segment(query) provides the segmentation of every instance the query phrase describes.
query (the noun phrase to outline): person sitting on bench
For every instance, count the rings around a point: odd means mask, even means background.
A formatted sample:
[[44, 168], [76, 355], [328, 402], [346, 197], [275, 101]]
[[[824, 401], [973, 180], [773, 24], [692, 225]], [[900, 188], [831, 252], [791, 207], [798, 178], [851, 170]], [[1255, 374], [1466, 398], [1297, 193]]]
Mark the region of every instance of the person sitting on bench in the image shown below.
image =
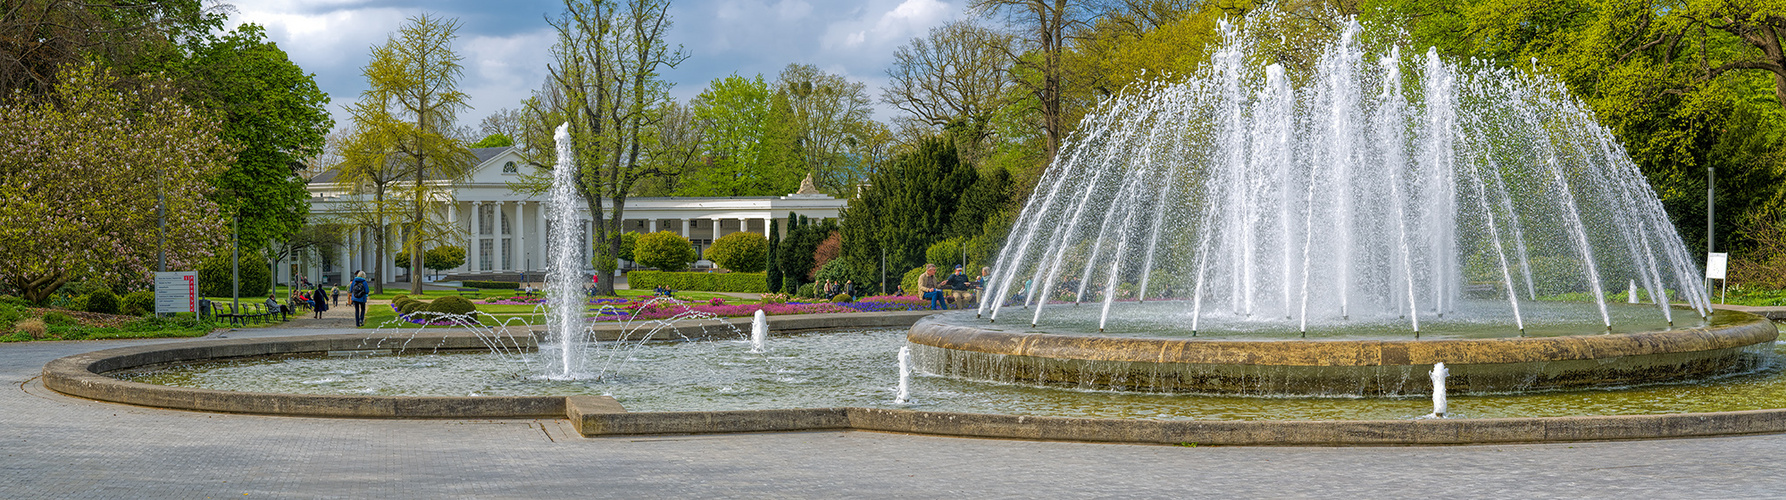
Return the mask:
[[659, 285], [654, 290], [655, 295], [670, 298], [674, 298], [673, 294], [675, 293], [675, 290], [669, 289]]

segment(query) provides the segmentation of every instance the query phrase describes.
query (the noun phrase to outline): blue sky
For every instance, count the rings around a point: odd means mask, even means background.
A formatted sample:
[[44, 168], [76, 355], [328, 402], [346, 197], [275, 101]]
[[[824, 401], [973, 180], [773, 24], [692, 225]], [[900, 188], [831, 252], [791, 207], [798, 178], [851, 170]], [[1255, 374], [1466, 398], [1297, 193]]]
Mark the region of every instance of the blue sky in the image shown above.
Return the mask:
[[[266, 27], [269, 35], [304, 70], [315, 74], [318, 85], [331, 96], [330, 110], [340, 127], [347, 122], [343, 107], [357, 99], [366, 86], [360, 72], [370, 48], [399, 28], [407, 17], [426, 12], [457, 18], [463, 23], [456, 48], [465, 59], [460, 89], [469, 94], [472, 108], [461, 115], [461, 124], [475, 126], [480, 119], [503, 106], [513, 108], [543, 82], [553, 33], [544, 16], [562, 12], [562, 2], [554, 0], [491, 1], [343, 0], [236, 0], [231, 25], [252, 22]], [[771, 80], [788, 63], [806, 63], [868, 84], [871, 97], [878, 99], [894, 49], [933, 27], [963, 16], [963, 0], [874, 0], [852, 1], [796, 0], [674, 0], [671, 9], [674, 25], [669, 41], [682, 46], [689, 59], [666, 74], [679, 101], [692, 98], [713, 79], [736, 73], [748, 76], [760, 73]], [[879, 104], [877, 119], [891, 119], [891, 109]]]

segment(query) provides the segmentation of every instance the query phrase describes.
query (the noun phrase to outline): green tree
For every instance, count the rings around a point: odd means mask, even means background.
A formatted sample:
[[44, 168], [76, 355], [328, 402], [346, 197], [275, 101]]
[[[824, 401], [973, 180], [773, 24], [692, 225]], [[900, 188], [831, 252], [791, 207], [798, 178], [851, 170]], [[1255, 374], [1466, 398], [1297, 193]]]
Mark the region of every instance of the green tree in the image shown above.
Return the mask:
[[765, 237], [757, 233], [740, 231], [726, 235], [713, 242], [706, 254], [707, 258], [720, 267], [736, 272], [751, 273], [764, 271], [767, 263], [768, 243]]
[[930, 136], [913, 151], [900, 155], [870, 177], [870, 186], [864, 189], [861, 195], [850, 200], [841, 217], [842, 255], [845, 260], [859, 267], [854, 274], [858, 276], [876, 275], [884, 250], [888, 269], [895, 272], [924, 264], [926, 248], [949, 235], [963, 196], [978, 180], [979, 176], [972, 166], [959, 162], [953, 142]]
[[473, 149], [482, 148], [505, 147], [513, 146], [514, 142], [509, 136], [500, 133], [489, 135], [478, 141], [468, 147]]
[[51, 93], [64, 66], [97, 63], [128, 75], [155, 72], [134, 70], [140, 65], [162, 60], [181, 51], [180, 41], [198, 38], [224, 25], [226, 11], [210, 3], [197, 0], [170, 0], [148, 1], [126, 0], [10, 0], [0, 5], [0, 67], [0, 94], [10, 94], [16, 90], [37, 96]]
[[767, 239], [766, 266], [765, 275], [768, 293], [782, 293], [783, 283], [782, 276], [780, 271], [778, 251], [781, 240], [778, 227], [779, 221], [771, 220]]
[[321, 154], [326, 134], [334, 124], [326, 109], [330, 98], [315, 84], [313, 76], [304, 72], [275, 44], [266, 40], [264, 28], [254, 24], [245, 24], [220, 36], [207, 35], [191, 43], [190, 56], [183, 60], [169, 61], [169, 73], [177, 73], [189, 89], [187, 102], [212, 113], [222, 123], [221, 137], [238, 151], [230, 168], [211, 181], [218, 189], [212, 197], [228, 212], [240, 215], [239, 236], [243, 249], [265, 249], [265, 259], [277, 262], [275, 241], [285, 240], [305, 227], [311, 197], [306, 187], [308, 179], [299, 175], [303, 162]]
[[227, 217], [207, 196], [213, 187], [207, 181], [225, 169], [232, 150], [219, 136], [218, 124], [175, 98], [170, 82], [149, 78], [132, 91], [118, 91], [122, 83], [106, 69], [90, 64], [65, 68], [53, 90], [40, 96], [16, 92], [0, 100], [0, 278], [33, 303], [43, 303], [56, 289], [73, 280], [87, 279], [122, 285], [145, 283], [155, 265], [159, 246], [156, 213], [158, 196], [164, 197], [167, 217], [166, 249], [169, 269], [191, 269], [228, 240]]
[[639, 263], [646, 266], [666, 271], [682, 271], [695, 260], [696, 254], [690, 241], [678, 234], [666, 230], [641, 236], [634, 251]]
[[1742, 220], [1786, 204], [1786, 160], [1778, 152], [1786, 149], [1786, 53], [1781, 52], [1780, 33], [1786, 30], [1786, 7], [1776, 2], [1735, 2], [1719, 0], [1677, 0], [1655, 3], [1583, 0], [1560, 4], [1506, 0], [1453, 0], [1441, 1], [1384, 0], [1368, 3], [1368, 15], [1407, 33], [1416, 48], [1432, 47], [1444, 54], [1482, 59], [1498, 64], [1553, 74], [1593, 109], [1600, 122], [1610, 128], [1643, 171], [1684, 238], [1694, 247], [1705, 248], [1706, 169], [1716, 168], [1718, 250], [1742, 250], [1753, 245], [1739, 226]]
[[[455, 181], [467, 175], [475, 158], [463, 142], [449, 134], [458, 112], [468, 107], [465, 94], [456, 87], [462, 73], [461, 58], [452, 48], [460, 22], [424, 14], [409, 18], [406, 24], [379, 46], [374, 47], [364, 73], [370, 85], [354, 108], [356, 123], [376, 133], [384, 146], [395, 152], [391, 160], [406, 164], [408, 186], [403, 195], [408, 201], [399, 221], [411, 269], [422, 268], [423, 247], [430, 243], [445, 243], [457, 238], [457, 229], [444, 220], [444, 213], [432, 208], [449, 194], [437, 180]], [[410, 294], [423, 294], [421, 273], [410, 273]]]
[[[676, 194], [683, 196], [762, 196], [788, 194], [797, 187], [804, 170], [795, 163], [769, 161], [771, 122], [778, 116], [771, 112], [773, 97], [768, 85], [760, 75], [750, 79], [735, 75], [715, 80], [690, 105], [707, 130], [706, 141], [702, 149], [705, 161], [684, 177]], [[781, 141], [782, 147], [787, 147], [787, 141]]]
[[198, 265], [197, 286], [199, 294], [204, 297], [231, 297], [239, 290], [240, 297], [251, 301], [271, 292], [272, 288], [271, 276], [267, 267], [258, 265], [241, 265], [236, 269], [239, 273], [239, 289], [232, 288], [236, 274], [232, 270], [231, 256], [226, 251], [224, 254], [205, 259]]
[[466, 260], [466, 250], [462, 247], [450, 245], [442, 245], [431, 248], [424, 253], [423, 268], [437, 272], [457, 268], [465, 264]]

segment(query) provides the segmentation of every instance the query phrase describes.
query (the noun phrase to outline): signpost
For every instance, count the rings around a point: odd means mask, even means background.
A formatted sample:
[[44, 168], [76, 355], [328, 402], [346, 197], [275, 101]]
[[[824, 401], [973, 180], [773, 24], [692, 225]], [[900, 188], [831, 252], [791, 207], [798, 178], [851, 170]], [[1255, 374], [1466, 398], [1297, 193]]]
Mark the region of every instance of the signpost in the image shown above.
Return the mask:
[[1727, 253], [1708, 253], [1708, 258], [1706, 268], [1706, 278], [1708, 281], [1713, 280], [1718, 280], [1722, 282], [1720, 289], [1720, 304], [1725, 302], [1727, 287], [1727, 263], [1728, 257]]
[[190, 271], [183, 272], [155, 272], [155, 310], [156, 314], [184, 312], [197, 312], [196, 272]]

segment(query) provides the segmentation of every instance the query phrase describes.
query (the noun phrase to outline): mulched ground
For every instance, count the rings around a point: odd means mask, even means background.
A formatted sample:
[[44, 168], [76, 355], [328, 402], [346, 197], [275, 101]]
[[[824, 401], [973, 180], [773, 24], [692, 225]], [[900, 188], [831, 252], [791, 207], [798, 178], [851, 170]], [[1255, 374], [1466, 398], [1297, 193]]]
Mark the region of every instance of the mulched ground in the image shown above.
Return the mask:
[[75, 318], [80, 325], [88, 327], [102, 327], [109, 328], [121, 326], [126, 323], [140, 318], [133, 316], [119, 315], [48, 308], [28, 308], [31, 316], [39, 316], [51, 312], [59, 312]]

